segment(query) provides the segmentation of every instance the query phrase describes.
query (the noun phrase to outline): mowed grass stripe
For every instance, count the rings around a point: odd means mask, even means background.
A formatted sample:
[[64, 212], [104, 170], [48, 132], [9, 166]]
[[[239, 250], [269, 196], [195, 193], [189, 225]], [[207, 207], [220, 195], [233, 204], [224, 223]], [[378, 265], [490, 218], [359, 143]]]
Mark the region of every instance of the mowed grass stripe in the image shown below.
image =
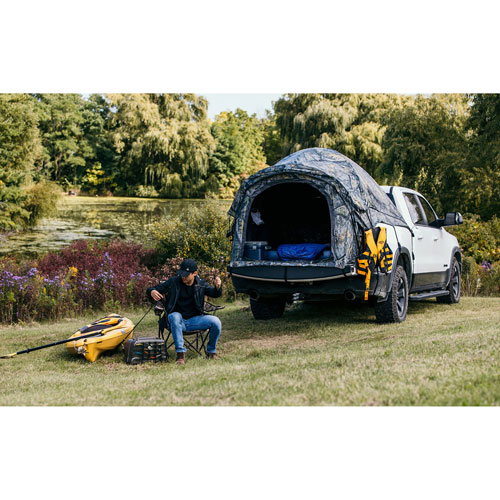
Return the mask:
[[[450, 306], [429, 302], [411, 304], [408, 318], [403, 324], [380, 325], [375, 322], [373, 310], [366, 306], [339, 304], [316, 305], [298, 304], [289, 308], [282, 319], [262, 322], [253, 319], [247, 303], [229, 304], [219, 315], [223, 323], [223, 333], [219, 345], [223, 360], [211, 362], [190, 355], [184, 368], [173, 364], [129, 366], [124, 363], [122, 351], [103, 356], [92, 365], [80, 357], [72, 356], [59, 346], [0, 361], [1, 390], [0, 405], [336, 405], [500, 405], [500, 298], [463, 298], [459, 305]], [[0, 328], [0, 350], [5, 353], [65, 338], [85, 324], [97, 318], [99, 314], [48, 324]], [[156, 335], [156, 317], [151, 313], [138, 328], [137, 336]], [[126, 311], [124, 315], [136, 322], [142, 315], [142, 311]]]

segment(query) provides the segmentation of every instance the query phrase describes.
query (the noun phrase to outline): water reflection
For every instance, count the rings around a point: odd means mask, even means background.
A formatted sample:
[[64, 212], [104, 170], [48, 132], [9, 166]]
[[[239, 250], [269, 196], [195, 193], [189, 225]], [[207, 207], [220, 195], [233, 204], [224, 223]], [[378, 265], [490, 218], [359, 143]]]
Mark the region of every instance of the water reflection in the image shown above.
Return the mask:
[[115, 237], [134, 240], [147, 244], [151, 244], [150, 231], [153, 224], [163, 216], [175, 216], [182, 215], [191, 206], [201, 206], [209, 204], [217, 206], [223, 211], [227, 211], [231, 202], [227, 200], [169, 200], [122, 198], [72, 197], [66, 196], [60, 204], [56, 217], [48, 219], [42, 219], [36, 227], [25, 233], [13, 234], [8, 238], [0, 241], [0, 254], [14, 254], [33, 255], [47, 251], [61, 248], [68, 245], [73, 241], [84, 238], [97, 239], [104, 239]]

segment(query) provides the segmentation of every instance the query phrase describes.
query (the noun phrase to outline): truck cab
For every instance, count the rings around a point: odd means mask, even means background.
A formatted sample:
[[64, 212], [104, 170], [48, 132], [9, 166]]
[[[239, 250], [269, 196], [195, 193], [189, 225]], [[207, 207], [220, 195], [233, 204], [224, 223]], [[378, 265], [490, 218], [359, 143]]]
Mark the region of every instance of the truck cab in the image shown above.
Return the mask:
[[[445, 230], [446, 221], [438, 218], [433, 208], [423, 195], [409, 188], [392, 186], [381, 186], [384, 191], [395, 205], [404, 218], [412, 232], [411, 246], [412, 256], [411, 293], [422, 291], [438, 290], [446, 286], [448, 282], [453, 258], [461, 265], [461, 254], [457, 239]], [[453, 212], [448, 222], [461, 223], [461, 216], [455, 220]]]

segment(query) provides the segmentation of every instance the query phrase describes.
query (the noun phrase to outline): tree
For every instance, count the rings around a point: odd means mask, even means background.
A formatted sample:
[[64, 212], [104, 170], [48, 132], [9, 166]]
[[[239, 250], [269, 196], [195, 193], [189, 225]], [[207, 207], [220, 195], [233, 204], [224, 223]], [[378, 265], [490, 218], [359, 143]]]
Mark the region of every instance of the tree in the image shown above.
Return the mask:
[[265, 136], [260, 123], [255, 115], [249, 116], [244, 110], [238, 109], [234, 112], [223, 112], [218, 115], [211, 128], [212, 134], [216, 141], [216, 147], [210, 158], [209, 178], [208, 183], [210, 189], [222, 197], [233, 196], [243, 179], [266, 166], [264, 153], [261, 145]]
[[266, 117], [261, 120], [260, 125], [262, 130], [263, 136], [262, 148], [268, 165], [273, 165], [286, 155], [283, 148], [280, 136], [280, 131], [276, 122], [276, 116], [267, 110]]
[[358, 163], [371, 174], [375, 176], [382, 160], [382, 140], [385, 129], [381, 119], [388, 111], [402, 100], [402, 96], [382, 94], [287, 94], [275, 103], [276, 123], [279, 130], [285, 154], [309, 147], [321, 147], [334, 149], [344, 154]]
[[39, 167], [40, 174], [56, 181], [61, 181], [66, 178], [77, 179], [83, 177], [87, 162], [94, 157], [94, 151], [86, 139], [82, 126], [84, 120], [83, 111], [86, 104], [80, 94], [35, 94], [38, 103], [39, 125], [43, 149], [42, 160]]
[[210, 134], [209, 125], [206, 115], [207, 101], [202, 97], [191, 94], [109, 94], [108, 98], [111, 104], [116, 110], [113, 115], [113, 136], [116, 149], [121, 156], [120, 169], [122, 179], [130, 185], [152, 185], [166, 197], [189, 197], [198, 195], [203, 186], [204, 176], [207, 172], [209, 155], [214, 146], [214, 141]]
[[96, 174], [99, 179], [98, 183], [90, 181], [91, 188], [93, 192], [102, 192], [116, 186], [114, 179], [118, 174], [119, 162], [120, 158], [116, 151], [114, 144], [112, 119], [113, 113], [109, 103], [102, 94], [92, 94], [85, 101], [82, 111], [82, 129], [85, 139], [92, 150], [92, 154], [87, 155], [85, 173], [84, 177], [77, 180], [88, 184], [83, 186], [83, 188], [89, 190], [89, 185], [87, 181], [93, 179]]
[[0, 94], [0, 230], [18, 229], [29, 223], [30, 213], [24, 208], [27, 198], [27, 194], [24, 189], [31, 177], [35, 162], [41, 153], [41, 148], [37, 125], [37, 115], [35, 111], [33, 98], [25, 94]]
[[470, 96], [472, 105], [468, 124], [471, 130], [470, 150], [468, 160], [468, 168], [464, 180], [464, 200], [467, 205], [468, 211], [479, 214], [483, 219], [489, 219], [494, 215], [500, 216], [500, 198], [499, 194], [500, 186], [500, 94], [475, 94]]
[[383, 139], [384, 158], [380, 177], [383, 182], [409, 187], [419, 191], [428, 198], [438, 211], [458, 209], [458, 200], [463, 188], [463, 179], [466, 173], [466, 160], [468, 147], [466, 126], [469, 110], [467, 97], [462, 94], [436, 94], [428, 97], [420, 95], [408, 97], [404, 105], [393, 107], [391, 112], [383, 119], [386, 127]]

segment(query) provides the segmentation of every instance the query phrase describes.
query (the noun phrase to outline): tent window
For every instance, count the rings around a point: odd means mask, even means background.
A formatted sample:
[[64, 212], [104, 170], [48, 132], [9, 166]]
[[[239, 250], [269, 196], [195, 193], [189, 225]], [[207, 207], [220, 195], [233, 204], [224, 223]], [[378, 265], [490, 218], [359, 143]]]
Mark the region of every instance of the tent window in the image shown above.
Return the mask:
[[257, 196], [252, 203], [251, 212], [255, 213], [255, 209], [259, 209], [263, 224], [256, 224], [253, 219], [259, 219], [250, 213], [248, 217], [246, 241], [267, 241], [270, 246], [275, 249], [281, 244], [290, 243], [312, 243], [331, 244], [331, 222], [329, 206], [326, 199], [322, 193], [311, 185], [303, 183], [285, 183], [270, 187]]

